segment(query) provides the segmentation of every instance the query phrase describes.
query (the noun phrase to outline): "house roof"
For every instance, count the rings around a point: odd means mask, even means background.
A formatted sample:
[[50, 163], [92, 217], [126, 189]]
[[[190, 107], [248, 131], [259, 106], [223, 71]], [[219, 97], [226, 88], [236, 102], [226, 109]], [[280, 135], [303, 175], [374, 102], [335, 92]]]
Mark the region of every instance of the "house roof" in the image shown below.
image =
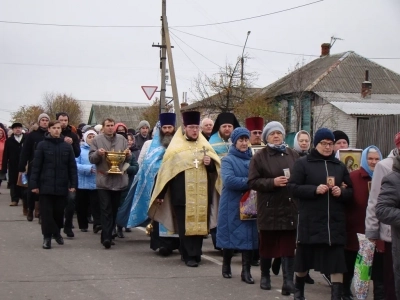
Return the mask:
[[365, 79], [365, 70], [369, 70], [369, 79], [372, 83], [372, 94], [400, 94], [400, 75], [370, 60], [359, 55], [352, 51], [325, 56], [314, 60], [271, 84], [263, 89], [262, 93], [268, 93], [268, 96], [275, 97], [302, 91], [317, 92], [352, 93], [361, 93], [361, 84]]
[[130, 106], [103, 105], [92, 105], [88, 123], [91, 124], [96, 124], [101, 123], [104, 119], [109, 118], [114, 119], [116, 123], [122, 122], [129, 128], [135, 128], [139, 125], [141, 114], [148, 108], [144, 106], [138, 106], [134, 107]]

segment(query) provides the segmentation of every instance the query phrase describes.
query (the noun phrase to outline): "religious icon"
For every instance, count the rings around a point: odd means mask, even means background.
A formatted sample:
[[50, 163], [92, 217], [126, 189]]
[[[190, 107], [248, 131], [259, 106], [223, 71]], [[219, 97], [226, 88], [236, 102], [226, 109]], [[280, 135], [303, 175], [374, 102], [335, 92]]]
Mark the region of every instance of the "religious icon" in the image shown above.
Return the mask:
[[265, 147], [265, 145], [253, 145], [255, 146], [251, 146], [250, 148], [253, 155], [253, 157], [256, 153], [257, 152]]
[[285, 168], [284, 170], [283, 168], [284, 175], [288, 180], [290, 177], [290, 169], [289, 168]]
[[334, 187], [335, 185], [335, 177], [333, 176], [328, 176], [327, 179], [327, 185], [330, 189]]
[[360, 164], [361, 162], [361, 158], [362, 150], [360, 149], [344, 149], [342, 150], [338, 150], [339, 154], [339, 158], [345, 165], [349, 173], [350, 172], [359, 169]]

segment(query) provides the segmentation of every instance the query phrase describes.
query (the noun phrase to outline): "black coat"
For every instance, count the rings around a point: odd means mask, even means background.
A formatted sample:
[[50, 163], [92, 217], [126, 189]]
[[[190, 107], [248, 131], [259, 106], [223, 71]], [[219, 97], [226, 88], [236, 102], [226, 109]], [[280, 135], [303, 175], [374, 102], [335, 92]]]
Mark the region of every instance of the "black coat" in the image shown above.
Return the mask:
[[[345, 204], [352, 200], [353, 193], [352, 184], [349, 174], [344, 164], [334, 157], [334, 154], [328, 157], [324, 157], [319, 154], [317, 150], [313, 149], [310, 154], [297, 160], [294, 165], [289, 182], [289, 188], [293, 190], [293, 194], [298, 200], [298, 211], [297, 243], [308, 244], [325, 244], [346, 245]], [[345, 188], [341, 188], [341, 196], [337, 197], [332, 196], [331, 190], [322, 195], [316, 194], [316, 190], [319, 184], [327, 185], [327, 176], [335, 176], [335, 186], [340, 186], [343, 182], [348, 186]]]
[[75, 157], [79, 157], [81, 152], [80, 144], [80, 140], [78, 136], [78, 135], [73, 132], [72, 133], [71, 126], [69, 125], [64, 129], [62, 131], [62, 135], [65, 137], [70, 137], [73, 141], [72, 145], [71, 145], [73, 149]]
[[141, 150], [143, 146], [143, 145], [147, 140], [151, 140], [151, 136], [148, 134], [146, 138], [143, 137], [140, 133], [140, 131], [135, 137], [135, 144], [137, 148], [138, 150], [139, 148], [139, 154]]
[[31, 189], [39, 188], [40, 194], [52, 195], [67, 196], [69, 188], [77, 188], [77, 167], [72, 146], [64, 141], [64, 137], [56, 138], [51, 137], [50, 134], [46, 134], [45, 140], [40, 143], [39, 144], [35, 152], [32, 171], [29, 184]]
[[9, 183], [14, 185], [17, 183], [19, 170], [18, 172], [21, 151], [26, 138], [23, 134], [22, 138], [20, 143], [14, 137], [13, 133], [10, 138], [8, 138], [5, 142], [4, 150], [2, 160], [2, 173], [8, 173]]
[[19, 172], [25, 172], [27, 164], [28, 164], [28, 172], [30, 175], [31, 171], [31, 165], [34, 158], [34, 154], [38, 144], [42, 141], [43, 141], [45, 135], [48, 131], [47, 129], [43, 129], [39, 127], [38, 129], [31, 132], [25, 136], [25, 141], [22, 148], [21, 153], [18, 169]]

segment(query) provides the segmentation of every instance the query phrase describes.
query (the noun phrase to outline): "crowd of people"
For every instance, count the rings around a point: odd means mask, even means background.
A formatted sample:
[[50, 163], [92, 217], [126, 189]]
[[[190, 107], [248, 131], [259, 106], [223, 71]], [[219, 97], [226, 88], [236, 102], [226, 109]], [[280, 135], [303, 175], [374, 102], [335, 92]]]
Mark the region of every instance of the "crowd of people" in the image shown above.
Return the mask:
[[[0, 166], [2, 178], [7, 174], [12, 206], [17, 206], [22, 199], [24, 214], [30, 222], [37, 216], [41, 225], [44, 249], [52, 249], [52, 238], [59, 245], [65, 244], [61, 229], [68, 238], [74, 238], [73, 216], [76, 211], [78, 227], [82, 232], [88, 232], [90, 223], [95, 234], [101, 232], [100, 241], [105, 250], [115, 246], [115, 238], [124, 238], [123, 229], [128, 232], [135, 227], [146, 227], [150, 236], [150, 247], [166, 257], [177, 249], [187, 267], [198, 267], [201, 261], [203, 240], [210, 234], [216, 251], [221, 251], [223, 257], [222, 276], [227, 279], [232, 278], [231, 261], [235, 253], [241, 253], [242, 267], [240, 279], [247, 284], [254, 284], [250, 267], [259, 265], [261, 273], [260, 289], [272, 290], [270, 273], [278, 274], [282, 270], [282, 295], [293, 295], [296, 300], [305, 300], [305, 283], [314, 284], [308, 270], [320, 271], [331, 287], [331, 300], [355, 300], [351, 287], [359, 247], [357, 233], [364, 234], [376, 247], [372, 269], [373, 293], [374, 300], [400, 299], [400, 262], [398, 258], [400, 243], [400, 190], [397, 185], [400, 180], [400, 132], [394, 137], [395, 149], [383, 160], [379, 149], [372, 145], [363, 150], [359, 167], [350, 167], [338, 159], [338, 150], [350, 149], [350, 141], [345, 132], [319, 128], [312, 137], [307, 131], [301, 130], [294, 136], [293, 149], [286, 144], [285, 128], [280, 122], [272, 121], [267, 123], [260, 117], [247, 117], [242, 128], [233, 113], [220, 113], [214, 121], [208, 118], [201, 120], [199, 111], [182, 112], [182, 126], [177, 129], [175, 113], [162, 113], [153, 130], [146, 119], [140, 122], [136, 131], [110, 118], [95, 126], [81, 124], [76, 128], [70, 125], [68, 113], [60, 112], [53, 121], [46, 113], [40, 114], [36, 128], [24, 134], [22, 123], [15, 123], [8, 129], [0, 126]], [[243, 209], [252, 203], [256, 206], [247, 215]]]

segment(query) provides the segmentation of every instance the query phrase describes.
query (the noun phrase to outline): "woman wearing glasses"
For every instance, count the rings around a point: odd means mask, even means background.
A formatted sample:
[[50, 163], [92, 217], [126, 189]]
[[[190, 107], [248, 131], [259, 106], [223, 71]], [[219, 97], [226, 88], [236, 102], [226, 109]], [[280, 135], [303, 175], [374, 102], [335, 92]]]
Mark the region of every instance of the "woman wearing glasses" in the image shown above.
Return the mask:
[[[308, 155], [296, 161], [290, 178], [289, 187], [293, 192], [293, 196], [298, 198], [299, 211], [297, 231], [297, 246], [295, 263], [296, 279], [296, 288], [295, 299], [304, 300], [304, 285], [307, 272], [310, 268], [325, 274], [331, 274], [332, 285], [331, 290], [331, 299], [340, 300], [342, 295], [343, 281], [343, 275], [346, 271], [346, 266], [344, 254], [344, 247], [346, 243], [345, 205], [351, 201], [353, 192], [351, 179], [345, 165], [335, 158], [334, 149], [334, 135], [329, 129], [321, 128], [316, 133], [314, 137], [314, 147]], [[346, 188], [340, 187], [341, 183], [346, 183]], [[332, 182], [332, 187], [328, 187], [328, 182]]]

